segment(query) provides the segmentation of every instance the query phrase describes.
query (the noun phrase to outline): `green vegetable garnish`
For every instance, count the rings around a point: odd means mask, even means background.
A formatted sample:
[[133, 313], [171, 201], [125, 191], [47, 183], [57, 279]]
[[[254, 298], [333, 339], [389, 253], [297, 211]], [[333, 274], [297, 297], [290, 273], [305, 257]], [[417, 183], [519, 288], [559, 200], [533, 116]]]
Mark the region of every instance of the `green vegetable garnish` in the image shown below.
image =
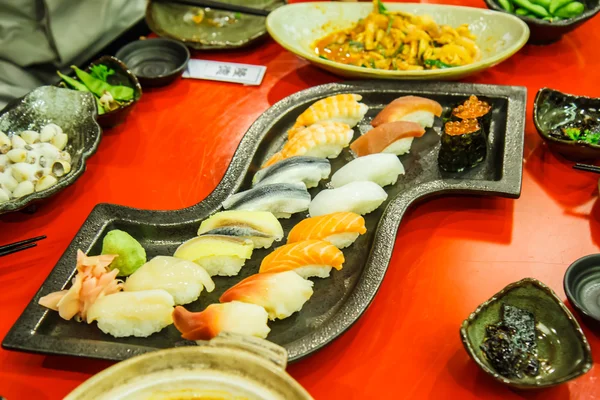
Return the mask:
[[400, 44], [398, 48], [396, 50], [392, 55], [391, 57], [395, 57], [403, 50], [404, 46], [404, 44]]
[[382, 0], [378, 0], [378, 12], [381, 14], [387, 14], [388, 10], [387, 9], [381, 1]]
[[349, 43], [349, 47], [355, 52], [358, 52], [363, 50], [364, 48], [364, 46], [362, 42], [354, 41], [351, 40]]
[[118, 101], [128, 101], [133, 99], [134, 95], [134, 90], [130, 87], [118, 85], [111, 85], [74, 66], [72, 68], [81, 82], [93, 93], [100, 98], [105, 92], [109, 92], [114, 99]]
[[427, 66], [432, 67], [436, 67], [442, 69], [455, 67], [453, 65], [447, 64], [439, 60], [427, 59], [429, 60], [424, 60], [424, 64]]
[[595, 145], [599, 144], [600, 140], [600, 132], [592, 132], [589, 130], [585, 130], [584, 133], [584, 141], [590, 144], [595, 144]]
[[109, 268], [119, 270], [119, 276], [129, 276], [142, 266], [146, 261], [146, 252], [139, 242], [126, 232], [119, 230], [111, 230], [104, 238], [101, 254], [106, 254], [119, 255], [111, 264]]
[[389, 34], [392, 27], [393, 22], [394, 18], [395, 17], [391, 16], [390, 15], [388, 25], [386, 30], [386, 34]]
[[327, 60], [329, 59], [323, 55], [319, 55], [319, 59], [320, 58]]
[[92, 65], [90, 69], [91, 71], [91, 75], [96, 78], [106, 82], [109, 76], [114, 74], [115, 72], [114, 70], [109, 68], [105, 65], [104, 64], [101, 64], [97, 65]]
[[235, 19], [241, 19], [241, 15], [242, 16], [240, 12], [236, 12], [234, 15]]
[[[62, 79], [65, 84], [75, 90], [86, 92], [91, 92], [85, 85], [75, 79], [72, 78], [63, 74], [59, 71], [57, 71], [58, 76]], [[101, 115], [105, 113], [104, 107], [100, 103], [98, 97], [94, 96], [97, 104], [98, 110], [98, 114]]]
[[369, 58], [369, 62], [372, 69], [373, 67], [375, 70], [376, 66], [375, 62], [372, 58], [370, 60]]
[[567, 128], [563, 130], [566, 136], [567, 135], [570, 139], [575, 141], [580, 139], [581, 133], [581, 132], [579, 128]]

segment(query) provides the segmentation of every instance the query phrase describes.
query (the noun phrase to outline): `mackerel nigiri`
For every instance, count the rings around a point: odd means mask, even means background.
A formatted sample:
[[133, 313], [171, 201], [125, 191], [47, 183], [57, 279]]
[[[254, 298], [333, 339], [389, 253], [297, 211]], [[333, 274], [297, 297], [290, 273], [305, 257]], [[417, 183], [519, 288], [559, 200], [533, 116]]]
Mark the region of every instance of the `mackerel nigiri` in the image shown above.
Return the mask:
[[292, 183], [303, 182], [308, 189], [317, 186], [320, 180], [325, 179], [331, 174], [331, 167], [329, 161], [321, 158], [304, 156], [295, 156], [280, 161], [266, 168], [260, 170], [254, 175], [253, 182], [253, 186], [257, 186], [275, 183]]
[[370, 154], [379, 153], [389, 153], [401, 155], [409, 152], [414, 138], [423, 136], [425, 130], [418, 124], [414, 122], [397, 121], [383, 124], [376, 127], [367, 132], [352, 143], [350, 147], [355, 154], [360, 157]]
[[333, 188], [337, 188], [354, 181], [371, 181], [383, 187], [388, 185], [395, 184], [399, 175], [405, 173], [404, 167], [399, 159], [396, 155], [387, 153], [376, 153], [354, 159], [338, 170], [332, 177], [330, 183]]
[[371, 125], [374, 127], [387, 123], [397, 121], [406, 121], [418, 123], [425, 128], [433, 126], [435, 117], [440, 117], [443, 111], [442, 106], [437, 102], [433, 100], [421, 97], [413, 96], [405, 96], [396, 99], [389, 104], [372, 120]]
[[247, 259], [250, 259], [254, 248], [252, 240], [247, 239], [222, 235], [204, 235], [189, 240], [179, 246], [174, 255], [175, 257], [195, 262], [205, 269], [211, 276], [233, 276], [237, 275]]
[[231, 196], [223, 202], [224, 209], [252, 211], [267, 211], [271, 212], [278, 218], [289, 218], [292, 214], [307, 210], [311, 197], [303, 183], [277, 183], [273, 184], [262, 185], [240, 193]]
[[285, 272], [255, 274], [243, 280], [226, 291], [220, 298], [220, 303], [225, 303], [233, 301], [239, 301], [258, 305], [263, 307], [267, 311], [270, 320], [281, 319], [287, 318], [295, 312], [300, 311], [304, 304], [309, 300], [313, 293], [313, 282], [305, 279], [293, 271], [287, 271]]
[[259, 273], [264, 273], [288, 271], [293, 271], [305, 278], [314, 276], [322, 278], [328, 277], [332, 268], [337, 270], [341, 270], [345, 260], [343, 254], [339, 249], [329, 242], [321, 240], [304, 240], [279, 247], [263, 259], [260, 268]]
[[290, 139], [298, 132], [304, 128], [322, 121], [331, 121], [344, 123], [351, 127], [355, 126], [361, 121], [368, 110], [368, 106], [360, 102], [362, 96], [355, 94], [339, 94], [319, 100], [313, 104], [298, 117], [293, 127], [287, 134]]
[[347, 147], [352, 139], [354, 132], [348, 125], [338, 122], [325, 121], [316, 123], [304, 129], [297, 133], [283, 146], [282, 150], [272, 156], [262, 167], [264, 168], [284, 159], [296, 156], [312, 156], [322, 158], [334, 158], [338, 156], [343, 148]]
[[271, 212], [263, 211], [250, 211], [230, 210], [226, 211], [218, 212], [202, 222], [198, 231], [198, 235], [224, 235], [241, 237], [252, 240], [254, 244], [254, 248], [270, 248], [274, 241], [281, 241], [283, 237], [283, 230], [281, 224]]
[[313, 217], [328, 214], [335, 212], [352, 212], [363, 215], [371, 212], [378, 208], [387, 198], [387, 194], [380, 186], [373, 182], [367, 181], [355, 181], [347, 184], [339, 188], [324, 190], [318, 193], [310, 204], [309, 209], [310, 216]]
[[244, 335], [256, 336], [265, 339], [270, 331], [270, 329], [267, 324], [268, 319], [268, 315], [263, 307], [253, 304], [235, 301], [221, 304], [211, 304], [203, 312], [189, 312], [184, 307], [178, 306], [173, 312], [172, 316], [175, 327], [181, 332], [184, 339], [191, 340], [209, 340], [223, 332], [229, 332]]
[[323, 240], [331, 243], [335, 246], [340, 249], [350, 246], [358, 237], [367, 231], [364, 218], [358, 214], [351, 212], [336, 212], [333, 213], [305, 219], [292, 228], [288, 236], [287, 243], [293, 243], [308, 240]]

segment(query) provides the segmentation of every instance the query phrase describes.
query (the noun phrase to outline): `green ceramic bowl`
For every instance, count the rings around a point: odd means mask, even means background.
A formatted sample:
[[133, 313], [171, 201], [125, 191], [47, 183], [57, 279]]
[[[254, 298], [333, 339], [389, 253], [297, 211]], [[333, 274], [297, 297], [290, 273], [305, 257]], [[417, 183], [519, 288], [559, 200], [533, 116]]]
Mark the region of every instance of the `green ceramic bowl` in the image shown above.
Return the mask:
[[[146, 21], [151, 30], [160, 36], [166, 37], [184, 42], [188, 47], [199, 50], [240, 48], [248, 45], [266, 36], [265, 17], [237, 13], [150, 0], [147, 5], [146, 14]], [[226, 3], [237, 4], [260, 9], [271, 10], [286, 4], [286, 0], [220, 0]], [[199, 24], [195, 22], [190, 18], [202, 11], [205, 16]], [[216, 25], [210, 21], [215, 21]]]
[[[552, 290], [538, 280], [527, 278], [509, 285], [480, 306], [463, 322], [460, 332], [462, 341], [468, 353], [482, 370], [497, 380], [510, 386], [521, 389], [543, 388], [563, 383], [582, 375], [590, 370], [593, 363], [589, 344], [582, 330], [572, 314]], [[536, 320], [537, 340], [539, 357], [548, 361], [551, 368], [536, 377], [527, 377], [520, 379], [509, 379], [496, 373], [479, 348], [485, 337], [486, 326], [500, 322], [502, 304], [509, 304], [533, 313]]]
[[403, 11], [418, 15], [430, 15], [437, 23], [455, 27], [466, 23], [477, 37], [477, 42], [482, 52], [482, 60], [465, 66], [444, 69], [413, 71], [380, 70], [348, 65], [320, 58], [315, 53], [312, 46], [315, 41], [334, 31], [351, 27], [361, 18], [366, 17], [372, 9], [372, 3], [316, 2], [287, 5], [272, 12], [267, 19], [267, 28], [272, 37], [283, 47], [317, 66], [341, 76], [358, 78], [379, 79], [395, 79], [446, 80], [463, 78], [491, 67], [507, 59], [524, 46], [529, 37], [529, 29], [525, 23], [513, 15], [476, 8], [433, 4], [385, 3], [389, 11]]

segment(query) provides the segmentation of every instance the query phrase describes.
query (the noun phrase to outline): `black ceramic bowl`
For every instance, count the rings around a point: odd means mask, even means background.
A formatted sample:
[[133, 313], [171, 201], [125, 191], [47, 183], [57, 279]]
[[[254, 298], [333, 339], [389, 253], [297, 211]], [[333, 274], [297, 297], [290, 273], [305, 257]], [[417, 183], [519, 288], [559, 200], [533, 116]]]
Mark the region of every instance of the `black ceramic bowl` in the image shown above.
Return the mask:
[[565, 291], [570, 302], [579, 313], [587, 324], [597, 329], [600, 329], [600, 254], [592, 254], [579, 259], [572, 264], [566, 271], [563, 282]]
[[129, 66], [133, 73], [136, 75], [143, 87], [154, 87], [167, 85], [179, 77], [185, 69], [190, 58], [190, 53], [186, 46], [180, 42], [173, 40], [161, 38], [155, 39], [148, 39], [136, 41], [128, 44], [122, 48], [117, 52], [116, 57], [120, 59]]
[[577, 141], [562, 139], [549, 135], [555, 128], [567, 121], [571, 123], [581, 122], [585, 119], [600, 119], [600, 99], [566, 94], [559, 91], [547, 88], [543, 88], [538, 91], [534, 103], [534, 123], [539, 134], [552, 150], [573, 161], [587, 161], [600, 159], [600, 145], [591, 144], [581, 140]]
[[[577, 17], [554, 22], [544, 21], [545, 20], [515, 15], [524, 21], [528, 26], [530, 30], [530, 37], [528, 43], [541, 45], [545, 44], [549, 44], [560, 40], [563, 35], [575, 29], [588, 20], [595, 16], [600, 10], [600, 0], [578, 0], [585, 4], [586, 9], [583, 14]], [[496, 11], [507, 12], [498, 4], [497, 0], [484, 0], [488, 8]]]

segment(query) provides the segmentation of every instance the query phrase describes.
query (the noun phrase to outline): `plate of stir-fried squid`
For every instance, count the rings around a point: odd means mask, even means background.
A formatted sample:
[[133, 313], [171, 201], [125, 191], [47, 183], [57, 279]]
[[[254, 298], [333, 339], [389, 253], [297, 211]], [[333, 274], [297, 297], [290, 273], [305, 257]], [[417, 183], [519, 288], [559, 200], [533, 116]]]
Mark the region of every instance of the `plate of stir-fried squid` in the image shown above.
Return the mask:
[[373, 0], [372, 4], [339, 2], [319, 3], [301, 3], [284, 6], [271, 13], [267, 20], [267, 27], [272, 37], [286, 49], [325, 69], [342, 76], [387, 79], [458, 79], [498, 64], [516, 53], [526, 42], [529, 36], [529, 29], [522, 21], [512, 15], [475, 8], [443, 5], [398, 3], [385, 4], [378, 0]]

